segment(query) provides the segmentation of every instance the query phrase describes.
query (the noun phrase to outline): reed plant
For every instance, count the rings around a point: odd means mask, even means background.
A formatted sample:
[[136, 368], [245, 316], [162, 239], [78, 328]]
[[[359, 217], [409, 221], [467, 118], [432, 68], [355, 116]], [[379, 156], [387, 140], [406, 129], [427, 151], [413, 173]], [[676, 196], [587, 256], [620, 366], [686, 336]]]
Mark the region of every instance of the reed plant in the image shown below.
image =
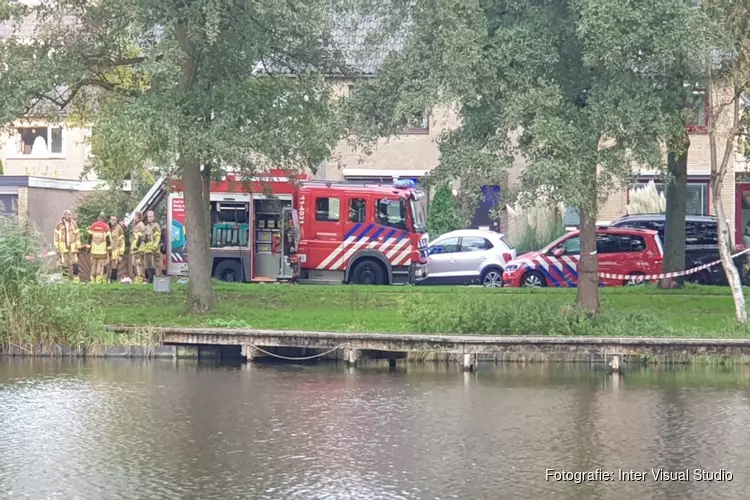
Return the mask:
[[0, 217], [0, 346], [11, 347], [67, 345], [74, 349], [86, 348], [94, 344], [104, 344], [111, 340], [111, 333], [105, 330], [103, 314], [87, 286], [62, 283], [55, 284], [46, 279], [45, 263], [37, 258], [29, 258], [40, 255], [42, 239], [26, 220], [16, 217]]

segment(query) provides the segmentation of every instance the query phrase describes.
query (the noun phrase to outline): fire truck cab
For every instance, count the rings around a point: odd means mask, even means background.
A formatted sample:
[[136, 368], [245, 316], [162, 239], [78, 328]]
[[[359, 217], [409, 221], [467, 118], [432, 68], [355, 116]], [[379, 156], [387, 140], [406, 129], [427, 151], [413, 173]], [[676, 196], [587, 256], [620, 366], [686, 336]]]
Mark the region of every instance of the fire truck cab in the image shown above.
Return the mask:
[[388, 284], [412, 283], [426, 278], [428, 235], [426, 229], [426, 201], [422, 192], [410, 181], [398, 181], [391, 185], [315, 182], [304, 182], [299, 189], [297, 202], [300, 233], [298, 255], [301, 267], [301, 281], [321, 283]]
[[[285, 256], [288, 252], [284, 232], [291, 220], [295, 227], [297, 254], [300, 270], [300, 282], [319, 283], [392, 284], [418, 281], [425, 278], [427, 261], [426, 204], [424, 194], [409, 181], [398, 181], [391, 186], [310, 181], [292, 182], [282, 171], [272, 171], [268, 176], [242, 180], [231, 177], [211, 184], [211, 235], [212, 274], [215, 278], [227, 281], [246, 281], [261, 282], [290, 280], [294, 272]], [[168, 248], [167, 269], [169, 275], [186, 275], [188, 262], [185, 225], [185, 205], [180, 183], [172, 183], [167, 206], [167, 223], [170, 232]]]

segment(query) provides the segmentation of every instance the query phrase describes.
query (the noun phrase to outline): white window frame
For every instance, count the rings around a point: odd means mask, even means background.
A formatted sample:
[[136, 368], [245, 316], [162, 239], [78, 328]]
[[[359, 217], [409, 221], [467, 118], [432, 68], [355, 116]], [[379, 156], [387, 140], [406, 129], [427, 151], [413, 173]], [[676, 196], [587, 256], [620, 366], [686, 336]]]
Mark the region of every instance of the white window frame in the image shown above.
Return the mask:
[[[67, 150], [66, 144], [67, 130], [63, 124], [55, 125], [47, 123], [21, 123], [13, 126], [13, 131], [6, 146], [8, 159], [65, 159]], [[47, 153], [42, 155], [24, 154], [17, 149], [20, 142], [19, 133], [19, 129], [28, 129], [30, 128], [45, 128], [47, 131]], [[60, 153], [51, 153], [52, 129], [60, 129], [61, 133], [62, 148]]]

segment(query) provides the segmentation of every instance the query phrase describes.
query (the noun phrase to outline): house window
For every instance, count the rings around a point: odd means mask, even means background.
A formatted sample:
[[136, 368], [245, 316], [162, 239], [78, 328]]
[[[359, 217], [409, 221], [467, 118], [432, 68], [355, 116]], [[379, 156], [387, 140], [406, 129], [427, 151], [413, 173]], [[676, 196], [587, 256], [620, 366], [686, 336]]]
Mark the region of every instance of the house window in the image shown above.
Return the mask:
[[706, 92], [702, 90], [697, 90], [692, 93], [691, 98], [687, 105], [687, 109], [691, 110], [691, 118], [687, 126], [688, 133], [707, 133], [708, 131], [710, 105], [708, 96]]
[[340, 200], [336, 198], [321, 197], [316, 199], [315, 217], [317, 221], [323, 221], [338, 222], [340, 219]]
[[63, 155], [63, 134], [62, 127], [22, 127], [16, 129], [15, 142], [15, 151], [17, 155], [26, 156], [40, 156], [44, 157], [52, 155]]
[[[686, 212], [687, 215], [709, 215], [709, 186], [708, 181], [694, 181], [687, 183]], [[660, 193], [665, 193], [665, 185], [659, 182], [655, 182], [656, 191]], [[638, 187], [643, 187], [650, 181], [646, 180], [639, 180]]]
[[365, 222], [366, 218], [366, 202], [364, 199], [354, 198], [349, 200], [349, 216], [348, 218], [349, 222], [360, 223]]
[[578, 209], [573, 207], [565, 207], [562, 219], [563, 219], [563, 225], [566, 227], [578, 227], [580, 224], [580, 214]]
[[402, 120], [402, 128], [400, 134], [427, 135], [429, 134], [429, 113], [417, 113], [412, 115], [404, 117]]
[[13, 216], [18, 215], [18, 194], [2, 194], [0, 197], [0, 216]]

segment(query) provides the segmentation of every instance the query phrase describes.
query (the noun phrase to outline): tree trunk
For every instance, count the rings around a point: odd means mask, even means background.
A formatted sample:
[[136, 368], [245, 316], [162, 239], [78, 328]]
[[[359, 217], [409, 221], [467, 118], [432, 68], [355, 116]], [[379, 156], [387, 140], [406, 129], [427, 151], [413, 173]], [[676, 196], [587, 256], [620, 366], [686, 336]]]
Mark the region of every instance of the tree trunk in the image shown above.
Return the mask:
[[593, 209], [580, 207], [580, 229], [581, 251], [578, 267], [578, 274], [579, 278], [576, 303], [580, 307], [591, 313], [596, 313], [600, 312], [598, 266], [598, 256], [596, 252], [596, 232], [597, 202], [596, 183], [594, 186], [587, 188], [592, 190], [590, 196], [594, 199], [589, 204]]
[[729, 224], [724, 211], [723, 203], [721, 197], [721, 182], [715, 182], [715, 176], [712, 176], [712, 194], [714, 210], [718, 221], [718, 238], [720, 258], [730, 286], [735, 306], [736, 318], [739, 323], [747, 323], [747, 315], [745, 298], [743, 293], [740, 275], [731, 257], [731, 240]]
[[[689, 145], [689, 138], [685, 138], [687, 143], [684, 148], [676, 147], [674, 151], [668, 153], [668, 172], [671, 178], [666, 189], [666, 210], [663, 273], [681, 271], [685, 270], [686, 232], [687, 165], [687, 149]], [[684, 277], [660, 279], [658, 287], [662, 289], [682, 288]]]
[[[709, 146], [711, 170], [711, 189], [714, 209], [718, 224], [718, 242], [720, 257], [733, 297], [737, 322], [743, 324], [747, 322], [747, 313], [740, 275], [731, 257], [731, 237], [729, 224], [725, 214], [722, 198], [723, 180], [726, 174], [728, 162], [733, 150], [739, 125], [738, 102], [736, 98], [733, 104], [734, 108], [732, 128], [729, 132], [722, 160], [719, 164], [716, 140], [716, 131], [715, 118], [712, 113], [709, 118]], [[714, 103], [716, 90], [709, 71], [709, 95]]]
[[187, 251], [189, 260], [188, 275], [187, 307], [189, 312], [196, 314], [204, 313], [212, 309], [214, 305], [214, 300], [211, 279], [212, 264], [211, 260], [209, 234], [203, 192], [202, 176], [197, 162], [186, 162], [182, 169], [184, 182], [185, 213], [187, 241]]
[[211, 176], [211, 164], [207, 162], [201, 172], [202, 176], [202, 196], [205, 208], [207, 221], [206, 229], [210, 233], [212, 228], [211, 219], [211, 203], [210, 198]]
[[[214, 307], [214, 299], [211, 278], [212, 266], [209, 231], [206, 214], [207, 206], [204, 196], [203, 180], [200, 168], [200, 162], [187, 152], [188, 146], [181, 140], [179, 160], [183, 177], [184, 189], [186, 234], [188, 259], [189, 259], [188, 274], [187, 311], [195, 314], [205, 313]], [[175, 33], [177, 41], [183, 53], [180, 64], [180, 87], [183, 92], [190, 93], [197, 71], [197, 65], [194, 48], [188, 35], [188, 19], [178, 19], [175, 23]], [[186, 106], [182, 114], [191, 119], [192, 108]]]

